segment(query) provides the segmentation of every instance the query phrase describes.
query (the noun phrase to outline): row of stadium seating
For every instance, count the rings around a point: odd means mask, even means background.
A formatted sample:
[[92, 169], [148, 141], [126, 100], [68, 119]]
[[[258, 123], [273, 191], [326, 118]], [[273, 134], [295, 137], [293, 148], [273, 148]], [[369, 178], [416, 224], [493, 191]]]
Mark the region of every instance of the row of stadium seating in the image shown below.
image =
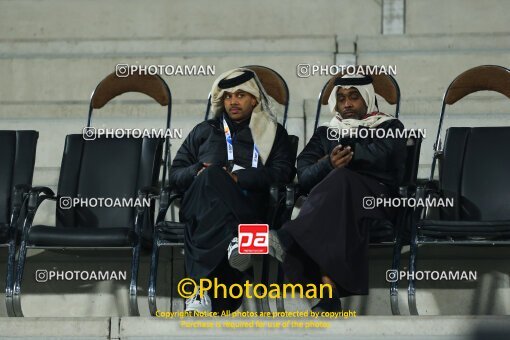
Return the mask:
[[[21, 288], [28, 249], [74, 248], [93, 249], [101, 248], [128, 249], [132, 251], [131, 276], [129, 292], [130, 315], [139, 315], [137, 300], [138, 274], [141, 247], [152, 247], [148, 294], [151, 315], [156, 313], [156, 281], [160, 246], [182, 247], [184, 240], [184, 224], [166, 218], [168, 211], [183, 195], [167, 185], [168, 170], [171, 163], [169, 140], [161, 137], [151, 138], [85, 138], [92, 125], [93, 110], [101, 108], [115, 97], [127, 92], [142, 92], [167, 108], [167, 130], [171, 127], [172, 96], [169, 87], [161, 77], [134, 75], [122, 78], [112, 74], [101, 81], [92, 95], [86, 130], [81, 134], [67, 135], [60, 171], [57, 194], [47, 187], [32, 186], [38, 131], [0, 131], [0, 243], [8, 248], [6, 283], [6, 303], [9, 316], [23, 316], [21, 305]], [[403, 244], [410, 244], [410, 273], [416, 272], [417, 245], [425, 243], [493, 245], [510, 243], [510, 210], [506, 202], [510, 201], [510, 180], [506, 174], [510, 161], [506, 147], [510, 127], [450, 127], [442, 143], [441, 132], [446, 108], [471, 93], [484, 90], [496, 91], [510, 98], [510, 70], [500, 66], [484, 65], [465, 71], [450, 84], [444, 96], [439, 122], [430, 177], [425, 180], [417, 180], [421, 138], [408, 138], [405, 176], [400, 186], [400, 196], [408, 198], [453, 198], [455, 206], [435, 209], [401, 207], [395, 225], [388, 221], [370, 221], [371, 245], [393, 247], [392, 269], [399, 269]], [[300, 191], [298, 182], [272, 186], [270, 190], [271, 203], [266, 222], [273, 228], [278, 228], [289, 218]], [[266, 91], [285, 107], [282, 125], [286, 126], [289, 92], [284, 80], [276, 71], [260, 66], [246, 66], [257, 73]], [[103, 208], [71, 206], [67, 200], [103, 197], [150, 200], [149, 206]], [[283, 274], [277, 262], [268, 256], [257, 256], [253, 276], [255, 283], [284, 282]], [[395, 105], [395, 116], [399, 118], [400, 90], [394, 78], [387, 75], [374, 75], [374, 87], [377, 94], [390, 104]], [[45, 200], [57, 201], [55, 226], [33, 225], [34, 218], [39, 207]], [[338, 75], [328, 80], [319, 95], [315, 123], [315, 129], [320, 119], [321, 108], [327, 101]], [[390, 301], [393, 314], [400, 314], [398, 302], [398, 279], [390, 286]], [[408, 297], [411, 314], [417, 314], [415, 280], [409, 280]], [[270, 311], [268, 298], [257, 300], [257, 308], [262, 311]], [[297, 136], [288, 136], [294, 148], [292, 158], [296, 159], [298, 140]], [[284, 311], [284, 301], [278, 298], [276, 305], [279, 311]], [[204, 117], [209, 117], [210, 99]], [[434, 176], [437, 163], [439, 176]]]

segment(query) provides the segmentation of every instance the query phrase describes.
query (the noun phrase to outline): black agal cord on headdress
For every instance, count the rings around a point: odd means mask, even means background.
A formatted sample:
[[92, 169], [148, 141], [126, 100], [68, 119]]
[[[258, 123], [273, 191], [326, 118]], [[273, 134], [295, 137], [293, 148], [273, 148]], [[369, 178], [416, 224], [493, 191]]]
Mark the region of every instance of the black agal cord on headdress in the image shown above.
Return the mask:
[[234, 78], [228, 79], [223, 79], [218, 83], [218, 87], [221, 89], [225, 89], [234, 87], [244, 83], [248, 81], [253, 78], [254, 78], [254, 73], [250, 71], [244, 71], [244, 73]]
[[344, 78], [340, 77], [336, 79], [335, 80], [334, 85], [337, 86], [350, 86], [367, 85], [372, 83], [374, 79], [370, 76], [364, 76], [361, 78]]

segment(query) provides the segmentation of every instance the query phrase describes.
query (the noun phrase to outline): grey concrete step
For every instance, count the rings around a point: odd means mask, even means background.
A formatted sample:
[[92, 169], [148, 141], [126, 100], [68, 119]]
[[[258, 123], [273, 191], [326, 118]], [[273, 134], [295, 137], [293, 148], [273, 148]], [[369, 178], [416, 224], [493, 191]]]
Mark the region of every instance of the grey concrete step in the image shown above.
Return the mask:
[[240, 66], [254, 64], [271, 67], [281, 74], [287, 82], [291, 93], [291, 100], [298, 101], [308, 97], [310, 89], [320, 88], [323, 81], [320, 77], [300, 78], [296, 75], [296, 69], [298, 64], [333, 64], [335, 59], [335, 50], [311, 52], [302, 52], [287, 54], [253, 53], [231, 54], [219, 56], [205, 54], [190, 56], [146, 57], [127, 57], [120, 55], [113, 57], [60, 57], [10, 58], [0, 59], [0, 72], [3, 78], [0, 84], [0, 101], [82, 101], [88, 98], [100, 80], [114, 71], [117, 64], [144, 65], [170, 65], [174, 67], [201, 67], [214, 67], [214, 74], [191, 76], [171, 75], [163, 77], [170, 87], [174, 98], [181, 100], [206, 98], [211, 89], [213, 81], [222, 73], [229, 69]]
[[77, 318], [68, 317], [60, 318], [37, 317], [31, 318], [14, 318], [2, 317], [0, 320], [0, 327], [2, 330], [2, 338], [7, 339], [18, 338], [41, 338], [46, 339], [50, 338], [63, 339], [77, 337], [88, 339], [110, 339], [111, 329], [111, 318], [107, 317], [99, 317]]
[[[319, 336], [324, 339], [380, 339], [484, 339], [488, 337], [495, 339], [504, 339], [508, 334], [507, 317], [422, 317], [418, 318], [408, 317], [395, 318], [389, 317], [373, 317], [361, 316], [344, 320], [312, 319], [291, 318], [223, 319], [215, 318], [211, 319], [199, 318], [179, 320], [163, 320], [149, 317], [75, 318], [0, 318], [0, 324], [6, 331], [4, 339], [20, 338], [66, 339], [70, 338], [101, 339], [151, 339], [171, 336], [181, 339], [207, 339], [232, 337], [258, 339], [266, 338], [276, 339], [315, 338]], [[241, 327], [236, 329], [226, 328], [228, 321]], [[327, 327], [327, 328], [305, 328], [306, 324]], [[270, 329], [269, 325], [279, 325], [281, 329]], [[260, 328], [254, 327], [257, 321]], [[212, 329], [206, 326], [213, 323]], [[284, 324], [289, 328], [283, 329]]]
[[[361, 316], [344, 320], [334, 320], [320, 319], [316, 320], [295, 318], [289, 319], [282, 318], [236, 319], [207, 319], [201, 318], [178, 320], [164, 320], [146, 317], [78, 318], [0, 318], [0, 325], [7, 330], [4, 338], [27, 338], [38, 337], [46, 339], [64, 339], [77, 337], [89, 339], [152, 339], [170, 336], [181, 339], [211, 339], [231, 337], [257, 339], [291, 339], [300, 338], [313, 339], [319, 337], [323, 339], [381, 339], [484, 339], [488, 338], [501, 339], [508, 335], [507, 317], [464, 317], [460, 316], [444, 317], [422, 317], [418, 318], [408, 317], [395, 318], [389, 317], [373, 317]], [[225, 327], [227, 322], [246, 327], [235, 329]], [[304, 328], [305, 324], [321, 326], [328, 328]], [[280, 329], [268, 329], [269, 324], [280, 325]], [[206, 328], [211, 322], [215, 327]], [[255, 328], [256, 321], [261, 328]], [[284, 324], [289, 328], [283, 329]]]
[[[381, 27], [381, 5], [378, 1], [354, 5], [346, 0], [319, 0], [312, 3], [305, 0], [285, 0], [276, 2], [269, 0], [262, 0], [257, 3], [248, 3], [243, 6], [244, 15], [232, 15], [231, 9], [238, 5], [235, 0], [227, 0], [218, 5], [205, 0], [191, 2], [180, 0], [170, 2], [162, 0], [151, 1], [150, 6], [135, 0], [114, 0], [107, 3], [96, 1], [88, 1], [78, 4], [60, 0], [27, 0], [20, 2], [2, 1], [0, 15], [0, 39], [81, 39], [102, 37], [107, 38], [171, 38], [236, 37], [250, 38], [257, 37], [279, 37], [283, 36], [341, 34], [352, 38], [357, 34], [379, 34]], [[366, 20], [366, 24], [359, 26], [357, 21], [361, 16]], [[348, 9], [348, 14], [340, 18], [339, 13], [344, 13]]]
[[510, 32], [505, 14], [510, 8], [510, 2], [503, 0], [488, 0], [481, 3], [475, 1], [455, 0], [444, 1], [438, 0], [431, 0], [427, 1], [406, 1], [405, 34], [445, 33], [450, 34], [484, 32], [482, 33]]
[[357, 42], [357, 62], [361, 64], [382, 65], [396, 65], [397, 69], [396, 79], [401, 87], [402, 98], [442, 96], [448, 85], [460, 74], [466, 70], [475, 66], [488, 64], [509, 67], [510, 53], [510, 34], [475, 34], [474, 35], [400, 36], [385, 36], [378, 39], [374, 37], [360, 37]]
[[397, 35], [375, 36], [358, 36], [356, 45], [358, 53], [363, 54], [367, 53], [376, 54], [401, 53], [417, 53], [421, 52], [428, 53], [451, 53], [455, 52], [460, 53], [495, 51], [508, 51], [510, 48], [510, 32], [487, 32], [477, 31], [476, 33], [450, 34], [446, 33], [426, 34], [413, 34]]
[[[245, 37], [337, 34], [352, 37], [356, 35], [377, 35], [381, 33], [382, 10], [383, 4], [378, 2], [365, 2], [353, 5], [347, 1], [321, 0], [312, 3], [302, 0], [294, 1], [286, 0], [275, 3], [268, 0], [261, 1], [257, 4], [247, 4], [245, 8], [250, 15], [245, 17], [229, 16], [225, 9], [236, 5], [233, 0], [228, 0], [221, 6], [215, 6], [204, 0], [192, 3], [180, 0], [169, 3], [162, 0], [152, 1], [150, 8], [134, 0], [123, 1], [115, 0], [108, 3], [94, 2], [85, 2], [78, 5], [61, 0], [26, 0], [21, 2], [3, 1], [0, 13], [0, 39], [77, 39], [102, 37], [109, 38], [152, 38], [157, 37], [170, 38], [177, 37], [181, 38], [229, 36]], [[427, 2], [413, 1], [405, 4], [404, 33], [411, 34], [444, 33], [452, 34], [480, 32], [488, 33], [499, 32], [509, 32], [505, 14], [509, 9], [509, 4], [504, 0], [489, 0], [482, 6], [475, 1], [453, 0], [446, 2], [432, 0]], [[364, 25], [359, 25], [360, 17], [364, 18]], [[269, 10], [276, 15], [266, 15]], [[221, 21], [217, 18], [229, 18]], [[460, 8], [463, 15], [458, 15]], [[235, 32], [230, 27], [236, 27]], [[65, 17], [59, 13], [66, 13]]]
[[[447, 317], [443, 318], [427, 317], [416, 318], [408, 317], [393, 318], [389, 317], [367, 317], [362, 316], [343, 320], [320, 320], [328, 329], [304, 329], [304, 325], [311, 319], [287, 319], [283, 318], [269, 319], [255, 319], [249, 321], [259, 321], [260, 330], [254, 327], [235, 329], [227, 329], [223, 325], [224, 319], [219, 322], [220, 327], [216, 328], [215, 319], [198, 319], [198, 325], [213, 321], [214, 327], [209, 329], [198, 326], [189, 328], [183, 327], [183, 321], [160, 322], [160, 320], [136, 318], [121, 318], [121, 335], [131, 338], [145, 338], [144, 328], [149, 325], [156, 336], [164, 336], [171, 333], [184, 338], [202, 338], [233, 337], [291, 339], [296, 337], [307, 338], [336, 339], [340, 338], [351, 339], [372, 339], [381, 338], [404, 339], [410, 338], [419, 339], [437, 338], [442, 339], [476, 338], [475, 336], [493, 329], [501, 329], [502, 334], [508, 334], [507, 321], [506, 317], [487, 318], [483, 317]], [[287, 324], [288, 329], [271, 329], [267, 328], [270, 323], [283, 325]], [[242, 325], [243, 319], [232, 319]], [[186, 320], [185, 323], [190, 323], [194, 320]], [[298, 322], [292, 325], [292, 321]]]
[[[281, 37], [263, 37], [246, 39], [221, 37], [215, 38], [170, 39], [154, 38], [136, 39], [132, 38], [116, 39], [87, 39], [39, 40], [0, 40], [0, 58], [34, 58], [45, 57], [49, 58], [62, 57], [99, 57], [114, 56], [137, 57], [200, 56], [204, 54], [221, 56], [225, 55], [254, 53], [259, 54], [274, 54], [313, 53], [331, 51], [336, 51], [335, 38], [333, 34], [322, 36], [303, 36]], [[354, 52], [354, 41], [340, 40], [341, 51], [345, 53]]]

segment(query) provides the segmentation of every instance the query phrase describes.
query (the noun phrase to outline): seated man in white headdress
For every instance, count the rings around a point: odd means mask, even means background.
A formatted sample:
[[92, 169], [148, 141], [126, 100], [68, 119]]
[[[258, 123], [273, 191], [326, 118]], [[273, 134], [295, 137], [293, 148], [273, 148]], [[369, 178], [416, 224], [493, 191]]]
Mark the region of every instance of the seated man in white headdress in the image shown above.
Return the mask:
[[[239, 68], [229, 71], [221, 75], [214, 83], [211, 92], [212, 110], [214, 118], [198, 124], [189, 134], [177, 153], [170, 170], [170, 185], [185, 193], [181, 203], [180, 218], [186, 223], [185, 246], [185, 260], [187, 275], [196, 280], [217, 277], [219, 281], [226, 284], [236, 282], [242, 273], [233, 269], [226, 262], [228, 245], [236, 234], [239, 223], [265, 223], [269, 190], [272, 184], [289, 182], [295, 175], [287, 132], [276, 120], [277, 102], [266, 93], [254, 71]], [[230, 305], [221, 307], [222, 301], [216, 300], [217, 306], [211, 306], [210, 297], [205, 293], [201, 298], [198, 294], [186, 301], [186, 311], [207, 311], [225, 309], [238, 309], [241, 300], [228, 301]]]
[[[394, 137], [395, 133], [387, 133], [390, 138], [371, 138], [372, 134], [367, 138], [359, 138], [361, 129], [395, 130], [404, 128], [400, 121], [378, 110], [371, 76], [356, 76], [337, 77], [328, 102], [331, 111], [334, 116], [329, 123], [318, 128], [297, 159], [298, 178], [301, 189], [309, 194], [296, 219], [286, 223], [276, 232], [270, 230], [269, 239], [270, 253], [283, 262], [285, 273], [291, 281], [303, 283], [327, 283], [335, 287], [333, 298], [322, 299], [311, 309], [318, 311], [341, 311], [340, 297], [352, 295], [368, 295], [368, 251], [369, 233], [367, 221], [380, 220], [394, 221], [395, 213], [393, 209], [383, 207], [363, 208], [363, 197], [390, 197], [396, 195], [403, 176], [406, 156], [406, 139]], [[345, 135], [331, 135], [331, 131], [350, 131]]]

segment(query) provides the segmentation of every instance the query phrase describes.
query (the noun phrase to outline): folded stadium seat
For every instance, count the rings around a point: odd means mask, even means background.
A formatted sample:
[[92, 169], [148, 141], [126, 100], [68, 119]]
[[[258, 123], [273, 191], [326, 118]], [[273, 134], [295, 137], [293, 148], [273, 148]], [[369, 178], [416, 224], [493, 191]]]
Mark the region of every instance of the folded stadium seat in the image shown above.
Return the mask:
[[[165, 221], [165, 217], [168, 209], [173, 209], [173, 203], [182, 198], [183, 194], [174, 191], [173, 188], [167, 187], [162, 190], [160, 198], [160, 210], [158, 214], [155, 230], [148, 289], [148, 294], [149, 306], [151, 314], [155, 315], [157, 310], [156, 299], [156, 289], [157, 273], [159, 258], [159, 248], [163, 246], [183, 248], [184, 244], [184, 232], [185, 224], [177, 221]], [[289, 91], [285, 80], [275, 71], [267, 67], [255, 65], [242, 66], [255, 72], [260, 80], [266, 92], [284, 107], [284, 111], [282, 125], [286, 127], [288, 107], [289, 103]], [[277, 228], [281, 225], [282, 215], [285, 210], [285, 199], [286, 185], [279, 186], [273, 185], [270, 190], [271, 201], [267, 221], [271, 228]], [[254, 256], [254, 283], [260, 283], [267, 280], [268, 270], [267, 262], [273, 260], [268, 256]], [[270, 311], [269, 304], [267, 297], [264, 299], [256, 299], [258, 311]], [[289, 135], [289, 142], [292, 147], [294, 161], [297, 153], [299, 138], [293, 135]], [[173, 299], [173, 274], [174, 270], [173, 263], [173, 250], [170, 259], [172, 265], [170, 278], [171, 286], [171, 299]], [[208, 120], [211, 106], [211, 95], [209, 96], [204, 120]]]
[[[403, 207], [398, 210], [395, 226], [391, 221], [383, 220], [366, 220], [363, 222], [368, 224], [370, 232], [370, 246], [374, 247], [387, 246], [393, 246], [392, 270], [396, 270], [400, 268], [400, 261], [402, 246], [409, 242], [410, 234], [410, 226], [413, 213], [413, 209], [407, 207]], [[421, 148], [422, 138], [418, 136], [417, 138], [411, 137], [407, 140], [407, 154], [405, 164], [405, 170], [402, 182], [399, 186], [399, 194], [403, 197], [411, 198], [415, 196], [420, 152]], [[390, 75], [372, 75], [375, 93], [381, 96], [388, 104], [395, 105], [395, 110], [394, 117], [399, 118], [400, 102], [400, 91], [397, 81]], [[327, 81], [319, 95], [316, 112], [314, 131], [318, 126], [320, 118], [322, 105], [327, 105], [330, 94], [334, 87], [335, 80], [344, 75], [340, 73]], [[392, 313], [396, 316], [400, 314], [398, 302], [398, 279], [390, 284], [390, 301]], [[288, 212], [284, 215], [289, 216], [297, 197], [301, 196], [299, 185], [288, 187], [287, 204]], [[278, 282], [282, 282], [283, 274], [279, 273], [279, 277]], [[283, 305], [279, 305], [279, 310], [283, 310]]]
[[[103, 136], [88, 133], [94, 128], [90, 126], [93, 108], [100, 108], [113, 98], [125, 92], [139, 92], [149, 95], [162, 105], [167, 107], [170, 115], [171, 98], [169, 88], [159, 76], [137, 76], [121, 77], [111, 74], [101, 81], [92, 95], [88, 121], [88, 125], [81, 134], [67, 135], [61, 166], [57, 194], [56, 196], [49, 187], [35, 187], [30, 189], [23, 229], [13, 297], [16, 316], [23, 316], [21, 305], [21, 286], [23, 278], [27, 249], [71, 248], [90, 249], [104, 248], [119, 249], [132, 249], [129, 309], [130, 315], [139, 315], [137, 303], [137, 281], [141, 244], [143, 235], [149, 235], [153, 225], [154, 200], [153, 196], [159, 194], [159, 174], [162, 163], [162, 157], [164, 138], [127, 136], [107, 138]], [[32, 225], [35, 215], [40, 204], [47, 199], [57, 201], [55, 226]], [[69, 204], [74, 199], [82, 199], [106, 198], [136, 202], [127, 206], [100, 207], [95, 204], [88, 206]]]
[[38, 136], [38, 131], [0, 131], [0, 160], [0, 247], [8, 247], [6, 279], [6, 305], [8, 316], [15, 316], [12, 303], [13, 292], [14, 272], [16, 249], [18, 242], [19, 221], [23, 219], [22, 207], [26, 194], [32, 183]]
[[[510, 169], [510, 158], [507, 148], [510, 141], [510, 127], [450, 127], [446, 132], [444, 146], [441, 150], [441, 130], [446, 104], [452, 105], [464, 97], [474, 92], [485, 90], [495, 91], [503, 94], [510, 98], [510, 70], [499, 66], [486, 65], [469, 69], [458, 76], [449, 86], [444, 95], [437, 136], [434, 146], [434, 154], [429, 181], [417, 189], [417, 197], [423, 199], [453, 199], [453, 206], [426, 210], [421, 208], [416, 210], [417, 220], [412, 226], [409, 269], [410, 273], [408, 292], [409, 307], [411, 315], [418, 315], [415, 296], [416, 292], [414, 277], [417, 256], [418, 244], [494, 245], [510, 243], [510, 210], [507, 203], [510, 199], [510, 180], [508, 176]], [[436, 161], [439, 166], [439, 181], [434, 180]]]

